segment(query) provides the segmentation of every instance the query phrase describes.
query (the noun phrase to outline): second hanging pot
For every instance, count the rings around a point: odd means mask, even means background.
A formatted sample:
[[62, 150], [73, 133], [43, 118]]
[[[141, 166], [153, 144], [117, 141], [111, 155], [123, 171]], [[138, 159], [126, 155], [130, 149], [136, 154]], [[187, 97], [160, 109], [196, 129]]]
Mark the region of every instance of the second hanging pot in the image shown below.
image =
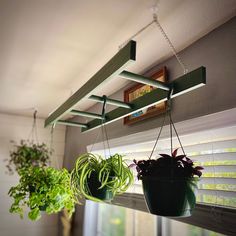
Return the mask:
[[167, 178], [161, 178], [148, 176], [142, 177], [142, 185], [146, 203], [150, 212], [150, 213], [163, 216], [176, 217], [183, 217], [190, 216], [195, 206], [196, 200], [195, 194], [196, 186], [195, 182], [197, 181], [193, 178], [180, 178], [174, 179], [166, 177]]

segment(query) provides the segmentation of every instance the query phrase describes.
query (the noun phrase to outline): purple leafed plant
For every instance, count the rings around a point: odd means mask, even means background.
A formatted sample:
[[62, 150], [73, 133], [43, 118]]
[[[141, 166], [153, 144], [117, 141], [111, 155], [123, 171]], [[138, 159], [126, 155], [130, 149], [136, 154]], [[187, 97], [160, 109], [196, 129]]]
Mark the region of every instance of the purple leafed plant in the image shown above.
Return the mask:
[[170, 177], [191, 178], [195, 175], [199, 177], [202, 175], [201, 169], [202, 171], [204, 167], [198, 166], [193, 167], [195, 166], [192, 160], [185, 155], [181, 155], [177, 156], [177, 153], [178, 149], [177, 149], [173, 151], [171, 155], [165, 154], [159, 154], [161, 157], [157, 159], [140, 160], [140, 161], [133, 160], [133, 163], [128, 167], [136, 167], [138, 179], [142, 179], [143, 176], [164, 177]]

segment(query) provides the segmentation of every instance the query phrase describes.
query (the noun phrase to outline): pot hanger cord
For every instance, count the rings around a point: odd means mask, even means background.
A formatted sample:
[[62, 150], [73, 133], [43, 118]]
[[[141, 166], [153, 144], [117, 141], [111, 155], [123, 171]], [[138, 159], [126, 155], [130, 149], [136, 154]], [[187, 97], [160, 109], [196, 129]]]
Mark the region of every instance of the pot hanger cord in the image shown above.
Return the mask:
[[177, 132], [177, 130], [174, 123], [172, 119], [171, 112], [171, 97], [173, 93], [173, 88], [171, 88], [168, 95], [167, 100], [167, 106], [166, 110], [162, 123], [161, 127], [159, 131], [154, 145], [150, 155], [149, 157], [149, 161], [152, 158], [153, 154], [156, 149], [157, 144], [161, 135], [164, 126], [165, 124], [167, 114], [169, 118], [170, 131], [170, 135], [171, 149], [171, 154], [173, 151], [173, 133], [172, 128], [173, 128], [179, 143], [182, 151], [185, 156], [186, 154], [185, 152], [179, 136]]
[[107, 96], [105, 95], [103, 95], [104, 103], [103, 102], [102, 113], [102, 120], [101, 125], [102, 135], [104, 150], [104, 155], [106, 159], [106, 143], [107, 145], [109, 156], [111, 156], [110, 148], [107, 130], [105, 125], [104, 122], [106, 119], [106, 112], [105, 114], [106, 110], [107, 100]]
[[101, 132], [102, 132], [102, 140], [104, 151], [104, 155], [106, 159], [106, 143], [107, 145], [108, 150], [110, 157], [111, 155], [109, 142], [108, 133], [106, 127], [104, 123], [104, 122], [106, 119], [106, 110], [107, 100], [107, 96], [105, 95], [103, 95], [103, 102], [104, 100], [102, 110], [101, 116], [102, 114], [101, 124], [101, 128], [98, 132], [95, 140], [91, 147], [90, 152], [92, 152], [94, 146], [96, 142], [97, 142]]

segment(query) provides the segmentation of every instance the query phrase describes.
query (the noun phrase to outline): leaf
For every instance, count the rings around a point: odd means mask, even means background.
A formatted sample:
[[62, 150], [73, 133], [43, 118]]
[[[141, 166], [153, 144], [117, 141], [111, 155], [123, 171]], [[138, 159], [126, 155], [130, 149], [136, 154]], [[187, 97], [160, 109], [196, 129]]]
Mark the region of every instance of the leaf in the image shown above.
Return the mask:
[[40, 212], [39, 209], [40, 208], [36, 208], [32, 210], [28, 213], [28, 217], [32, 220], [35, 221], [41, 218]]
[[178, 149], [179, 148], [175, 149], [172, 153], [172, 157], [176, 157]]
[[133, 163], [128, 166], [129, 168], [133, 168], [137, 166], [135, 163]]
[[158, 154], [161, 156], [165, 158], [171, 158], [171, 156], [167, 154]]
[[180, 155], [175, 157], [177, 161], [178, 160], [181, 160], [187, 156], [185, 155]]
[[200, 166], [196, 166], [195, 169], [198, 170], [203, 170], [204, 168]]

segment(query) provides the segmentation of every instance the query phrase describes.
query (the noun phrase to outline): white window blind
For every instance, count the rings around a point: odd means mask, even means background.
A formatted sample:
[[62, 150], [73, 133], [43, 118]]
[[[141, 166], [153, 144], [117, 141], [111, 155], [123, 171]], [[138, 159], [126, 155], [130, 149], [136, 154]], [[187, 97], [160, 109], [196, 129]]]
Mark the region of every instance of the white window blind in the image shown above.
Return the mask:
[[[203, 174], [198, 183], [197, 202], [202, 203], [226, 206], [232, 207], [236, 207], [236, 126], [230, 126], [217, 129], [205, 130], [201, 132], [194, 132], [190, 134], [180, 136], [186, 153], [195, 163], [196, 165], [200, 165], [204, 167]], [[124, 155], [128, 163], [131, 163], [133, 159], [139, 160], [148, 158], [152, 150], [153, 142], [146, 143], [141, 143], [133, 145], [122, 147], [111, 149], [111, 153], [119, 152], [119, 153]], [[169, 145], [170, 139], [166, 138], [160, 140], [157, 149], [152, 158], [157, 158], [159, 153], [170, 153]], [[129, 189], [128, 192], [142, 194], [142, 190], [141, 181], [136, 181], [134, 186]], [[179, 148], [177, 139], [174, 137], [174, 144], [175, 148]], [[169, 127], [165, 127], [167, 132], [168, 128]], [[178, 152], [182, 152], [180, 148]], [[104, 154], [101, 151], [100, 154]]]
[[[197, 164], [204, 167], [203, 174], [198, 184], [197, 201], [197, 206], [192, 217], [183, 219], [181, 221], [192, 224], [229, 235], [236, 235], [236, 230], [234, 226], [236, 223], [236, 147], [236, 108], [223, 112], [178, 123], [175, 124], [186, 154]], [[158, 129], [143, 132], [116, 139], [110, 140], [111, 154], [118, 153], [125, 155], [128, 163], [131, 163], [133, 159], [139, 160], [148, 158], [153, 147], [158, 130]], [[134, 185], [125, 194], [118, 196], [113, 203], [120, 205], [140, 210], [147, 211], [143, 195], [141, 181], [136, 181]], [[157, 158], [159, 153], [170, 153], [169, 127], [164, 127], [153, 158]], [[99, 154], [104, 155], [103, 144], [99, 143], [94, 146], [94, 152]], [[179, 144], [176, 137], [173, 141], [174, 148], [178, 148]], [[178, 153], [181, 154], [181, 148]]]
[[[204, 135], [207, 131], [200, 133], [194, 133], [185, 138], [181, 138], [186, 140], [192, 136], [200, 138], [199, 143], [188, 145], [186, 143], [187, 141], [183, 142], [187, 156], [194, 160], [196, 165], [200, 165], [204, 167], [203, 174], [198, 183], [197, 202], [202, 203], [225, 206], [232, 207], [236, 207], [236, 139], [231, 135], [232, 131], [236, 135], [236, 126], [215, 130], [210, 130], [214, 133], [221, 132], [222, 134], [220, 138], [226, 140], [216, 141], [211, 141], [208, 137]], [[123, 153], [130, 162], [134, 159], [139, 160], [146, 158], [150, 155], [150, 150], [143, 151], [139, 152], [136, 148], [136, 151], [128, 152]], [[129, 189], [129, 192], [142, 193], [141, 181], [136, 181], [135, 185]], [[166, 153], [170, 153], [170, 149], [159, 149], [158, 153]], [[205, 136], [208, 140], [204, 140]], [[222, 136], [228, 134], [226, 137]], [[158, 154], [155, 155], [157, 158]]]

